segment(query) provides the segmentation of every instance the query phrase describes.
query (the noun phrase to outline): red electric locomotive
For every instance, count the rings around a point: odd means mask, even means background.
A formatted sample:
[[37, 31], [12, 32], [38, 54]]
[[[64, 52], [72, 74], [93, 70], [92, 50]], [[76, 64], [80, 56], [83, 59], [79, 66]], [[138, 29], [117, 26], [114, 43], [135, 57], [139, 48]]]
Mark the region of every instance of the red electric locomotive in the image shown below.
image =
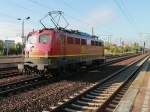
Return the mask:
[[61, 71], [61, 73], [65, 72], [68, 70], [75, 70], [82, 66], [86, 66], [90, 65], [94, 63], [95, 64], [103, 63], [105, 61], [104, 54], [104, 46], [102, 41], [97, 39], [99, 38], [82, 32], [70, 30], [68, 30], [60, 28], [43, 28], [42, 30], [36, 31], [31, 32], [27, 37], [27, 40], [25, 46], [25, 54], [24, 63], [19, 65], [18, 66], [19, 70], [32, 71], [39, 72], [40, 71], [47, 73], [55, 71]]

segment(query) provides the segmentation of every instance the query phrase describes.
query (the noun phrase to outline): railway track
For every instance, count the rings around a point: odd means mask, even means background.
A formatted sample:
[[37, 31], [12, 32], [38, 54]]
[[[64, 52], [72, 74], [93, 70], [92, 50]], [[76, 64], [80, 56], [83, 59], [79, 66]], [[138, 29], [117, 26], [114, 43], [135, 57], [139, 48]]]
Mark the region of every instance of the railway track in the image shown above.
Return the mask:
[[[101, 80], [110, 75], [124, 66], [126, 66], [134, 60], [136, 60], [146, 55], [140, 55], [142, 56], [133, 57], [133, 58], [122, 61], [115, 63], [114, 63], [103, 68], [104, 67], [95, 70], [84, 72], [77, 73], [76, 76], [73, 76], [50, 82], [46, 83], [43, 82], [41, 85], [36, 84], [32, 86], [30, 86], [26, 88], [21, 88], [13, 92], [8, 93], [7, 97], [0, 95], [1, 97], [1, 103], [0, 105], [1, 111], [7, 112], [10, 111], [40, 111], [47, 110], [51, 111], [50, 106], [57, 104], [57, 102], [61, 101], [64, 99], [69, 98], [69, 96], [71, 96], [75, 93], [77, 93], [84, 88], [85, 88], [100, 80]], [[92, 74], [92, 78], [91, 76]]]
[[13, 63], [5, 64], [7, 63], [3, 64], [0, 63], [0, 79], [11, 77], [20, 75], [22, 74], [18, 72], [17, 65], [19, 63]]
[[17, 69], [15, 70], [2, 71], [0, 73], [0, 79], [11, 77], [21, 75], [21, 73], [19, 73]]
[[135, 54], [133, 55], [127, 55], [119, 57], [111, 58], [109, 56], [108, 60], [107, 58], [104, 64], [100, 64], [99, 66], [93, 66], [87, 69], [89, 70], [98, 69], [96, 68], [102, 67], [113, 64], [113, 63], [117, 63], [117, 62], [125, 60], [131, 58], [135, 57], [141, 54]]
[[52, 107], [51, 107], [53, 112], [80, 112], [84, 111], [89, 112], [97, 112], [95, 111], [104, 112], [113, 112], [113, 111], [117, 105], [127, 89], [130, 84], [130, 83], [134, 78], [136, 75], [136, 74], [147, 60], [148, 60], [149, 56], [147, 56], [147, 57], [143, 59], [143, 58], [137, 61], [132, 62], [132, 63], [118, 71], [104, 79], [97, 83], [92, 85], [91, 87], [88, 87], [84, 89], [77, 94], [75, 94], [69, 98], [68, 99], [64, 99], [63, 101]]
[[[2, 96], [6, 96], [10, 94], [8, 93], [14, 93], [18, 91], [23, 90], [27, 88], [31, 88], [37, 85], [43, 84], [51, 81], [52, 82], [57, 79], [51, 78], [51, 80], [46, 79], [40, 76], [35, 76], [37, 77], [28, 78], [24, 80], [20, 80], [15, 82], [2, 85], [0, 85], [0, 95]], [[110, 61], [105, 64], [104, 64], [100, 66], [105, 66], [110, 64], [118, 62], [129, 58], [129, 55], [128, 57], [124, 57], [120, 58], [117, 60], [118, 59], [111, 61]], [[135, 56], [130, 56], [130, 58], [133, 57]]]
[[108, 58], [106, 59], [106, 63], [110, 64], [116, 61], [117, 59], [119, 61], [130, 58], [140, 55], [141, 54], [136, 54], [132, 55], [128, 55], [122, 56], [118, 57], [120, 56], [112, 58]]
[[[14, 62], [16, 63], [8, 63], [10, 64], [6, 63], [2, 65], [4, 66], [1, 68], [0, 69], [1, 73], [0, 71], [0, 79], [7, 78], [15, 76], [21, 75], [21, 73], [19, 73], [17, 69], [17, 64], [19, 63]], [[111, 62], [111, 59], [109, 58], [110, 61], [108, 62]], [[117, 59], [116, 57], [115, 59]], [[122, 58], [123, 58], [123, 57], [122, 56]], [[6, 67], [7, 66], [9, 67]]]
[[0, 71], [3, 72], [10, 70], [17, 69], [17, 66], [7, 66], [9, 67], [4, 67], [0, 68]]
[[46, 82], [47, 80], [40, 76], [35, 76], [37, 77], [31, 77], [24, 80], [18, 81], [15, 82], [2, 85], [0, 85], [0, 96], [6, 96], [10, 94], [8, 93], [15, 93], [19, 90], [24, 90], [25, 88], [28, 89], [26, 88], [30, 89], [29, 88], [34, 86], [39, 85]]
[[[11, 66], [9, 67], [0, 68], [1, 73], [0, 74], [0, 79], [7, 78], [20, 75], [22, 74], [18, 72], [17, 67], [18, 66]], [[129, 58], [131, 58], [137, 55], [132, 55], [130, 56], [125, 56], [112, 58], [112, 59], [109, 57], [105, 64], [99, 65], [101, 66], [105, 66], [113, 63], [119, 61]], [[94, 69], [96, 68], [92, 68], [90, 69]]]

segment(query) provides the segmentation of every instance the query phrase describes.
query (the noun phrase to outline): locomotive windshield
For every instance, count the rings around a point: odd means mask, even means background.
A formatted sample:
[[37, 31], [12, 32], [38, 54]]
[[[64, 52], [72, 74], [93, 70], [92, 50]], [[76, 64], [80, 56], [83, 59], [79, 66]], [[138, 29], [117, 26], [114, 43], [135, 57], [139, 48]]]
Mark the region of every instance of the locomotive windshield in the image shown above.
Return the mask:
[[30, 44], [32, 44], [36, 42], [37, 37], [34, 35], [30, 36], [29, 35], [27, 42]]
[[39, 42], [42, 43], [48, 43], [50, 41], [50, 37], [47, 35], [43, 35], [39, 36]]

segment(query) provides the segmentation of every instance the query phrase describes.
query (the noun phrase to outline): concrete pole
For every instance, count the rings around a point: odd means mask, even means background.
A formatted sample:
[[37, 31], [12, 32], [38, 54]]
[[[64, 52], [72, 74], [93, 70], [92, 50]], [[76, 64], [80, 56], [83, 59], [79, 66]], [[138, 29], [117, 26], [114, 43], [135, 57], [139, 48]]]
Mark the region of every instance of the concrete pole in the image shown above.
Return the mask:
[[24, 37], [24, 18], [22, 21], [22, 57], [24, 54], [24, 43], [25, 45], [24, 40], [25, 40]]

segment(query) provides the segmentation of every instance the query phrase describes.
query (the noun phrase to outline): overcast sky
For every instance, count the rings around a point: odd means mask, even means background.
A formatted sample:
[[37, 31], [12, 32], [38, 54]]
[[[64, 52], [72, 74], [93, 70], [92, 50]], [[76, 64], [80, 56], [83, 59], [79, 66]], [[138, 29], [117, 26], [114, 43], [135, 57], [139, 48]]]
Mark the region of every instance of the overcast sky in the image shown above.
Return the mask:
[[93, 26], [95, 34], [99, 35], [102, 39], [107, 40], [107, 36], [105, 35], [112, 35], [111, 40], [116, 43], [120, 43], [120, 40], [125, 41], [125, 43], [131, 43], [138, 42], [143, 43], [143, 41], [146, 41], [147, 46], [150, 46], [150, 39], [149, 35], [144, 33], [149, 33], [150, 21], [149, 23], [150, 17], [149, 13], [150, 9], [149, 4], [150, 4], [150, 0], [95, 0], [1, 0], [0, 7], [0, 15], [1, 13], [0, 20], [0, 39], [14, 39], [19, 40], [19, 36], [21, 35], [21, 22], [16, 19], [20, 17], [23, 18], [29, 16], [31, 17], [31, 19], [25, 22], [25, 30], [26, 34], [34, 29], [39, 29], [43, 27], [39, 24], [39, 20], [49, 11], [54, 10], [60, 10], [64, 12], [65, 16], [68, 21], [70, 25], [68, 28], [77, 29], [78, 29], [84, 32], [91, 33], [91, 29]]

